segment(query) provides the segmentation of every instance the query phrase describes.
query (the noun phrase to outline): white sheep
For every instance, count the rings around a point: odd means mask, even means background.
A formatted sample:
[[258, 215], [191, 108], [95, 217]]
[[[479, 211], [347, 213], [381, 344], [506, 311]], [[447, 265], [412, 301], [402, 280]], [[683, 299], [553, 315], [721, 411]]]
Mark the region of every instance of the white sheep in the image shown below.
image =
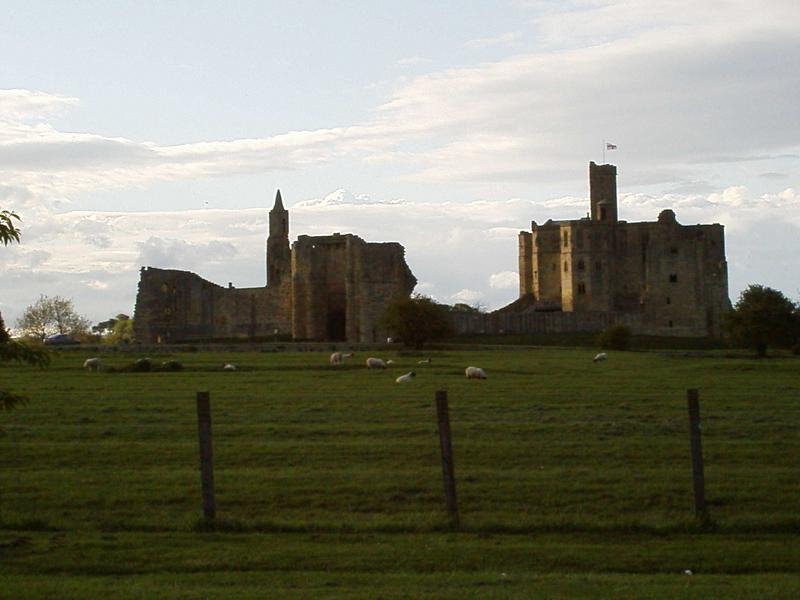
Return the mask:
[[387, 366], [390, 366], [394, 364], [394, 361], [390, 359], [386, 361], [385, 361]]
[[416, 375], [415, 371], [410, 371], [410, 372], [400, 376], [396, 378], [396, 383], [402, 383], [411, 382], [412, 380]]
[[431, 358], [425, 358], [427, 359], [420, 360], [416, 363], [419, 364], [430, 364], [431, 362]]
[[593, 359], [593, 362], [600, 362], [605, 361], [609, 358], [605, 352], [600, 352], [602, 353], [598, 353]]
[[237, 369], [236, 365], [231, 363], [226, 363], [223, 367], [224, 372], [225, 371], [236, 371]]
[[350, 358], [354, 355], [351, 353], [333, 352], [330, 357], [330, 365], [338, 365], [343, 363], [344, 359]]
[[92, 357], [94, 358], [89, 358], [84, 361], [83, 367], [89, 371], [99, 371], [101, 367], [101, 360], [97, 357]]
[[465, 375], [467, 379], [487, 379], [487, 376], [485, 372], [482, 368], [470, 366], [465, 369]]
[[369, 357], [366, 361], [366, 367], [370, 369], [376, 368], [385, 369], [388, 367], [385, 361], [379, 358]]

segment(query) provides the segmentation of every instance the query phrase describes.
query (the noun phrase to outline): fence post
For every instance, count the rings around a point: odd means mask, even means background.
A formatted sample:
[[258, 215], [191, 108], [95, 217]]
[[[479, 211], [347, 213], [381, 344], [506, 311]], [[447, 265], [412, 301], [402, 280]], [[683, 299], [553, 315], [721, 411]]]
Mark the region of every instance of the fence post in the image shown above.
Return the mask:
[[703, 518], [707, 518], [707, 512], [705, 500], [704, 483], [704, 472], [701, 439], [699, 408], [699, 394], [697, 389], [687, 389], [687, 397], [690, 431], [690, 441], [693, 485], [694, 505], [694, 511], [696, 516]]
[[210, 396], [209, 392], [196, 392], [200, 461], [200, 469], [203, 512], [205, 519], [210, 520], [215, 518], [214, 483], [212, 456], [212, 436], [211, 429]]
[[446, 508], [451, 521], [451, 525], [455, 528], [459, 528], [459, 520], [456, 495], [453, 458], [447, 392], [439, 390], [435, 394], [436, 410], [440, 444], [445, 500]]

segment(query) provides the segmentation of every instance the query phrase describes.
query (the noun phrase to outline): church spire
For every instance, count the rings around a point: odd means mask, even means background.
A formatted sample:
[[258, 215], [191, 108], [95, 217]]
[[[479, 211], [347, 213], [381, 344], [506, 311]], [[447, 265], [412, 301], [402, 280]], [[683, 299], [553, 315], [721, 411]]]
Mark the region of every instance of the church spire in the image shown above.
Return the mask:
[[283, 206], [281, 194], [280, 190], [278, 188], [276, 195], [273, 210], [285, 210]]

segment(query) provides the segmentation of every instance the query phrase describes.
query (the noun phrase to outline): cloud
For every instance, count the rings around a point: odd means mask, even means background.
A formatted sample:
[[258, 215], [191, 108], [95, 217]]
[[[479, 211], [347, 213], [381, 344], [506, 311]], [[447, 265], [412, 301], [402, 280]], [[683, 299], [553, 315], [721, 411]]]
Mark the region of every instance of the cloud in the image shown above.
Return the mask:
[[453, 302], [471, 304], [479, 300], [483, 297], [482, 293], [478, 291], [464, 288], [453, 294], [449, 297]]
[[151, 266], [163, 268], [173, 268], [187, 270], [194, 268], [199, 264], [206, 263], [223, 263], [237, 254], [237, 248], [230, 242], [212, 241], [204, 243], [193, 243], [177, 239], [166, 239], [152, 236], [143, 242], [137, 242], [138, 253], [137, 262], [144, 266]]
[[9, 120], [17, 121], [32, 118], [37, 119], [43, 116], [55, 114], [79, 103], [77, 98], [60, 95], [21, 89], [6, 89], [0, 91], [0, 121]]
[[464, 43], [464, 46], [468, 48], [480, 49], [499, 45], [506, 46], [510, 46], [521, 37], [521, 33], [517, 31], [513, 32], [509, 32], [495, 36], [479, 38], [470, 40]]
[[508, 289], [516, 289], [519, 285], [519, 273], [512, 271], [504, 271], [496, 273], [489, 276], [489, 286], [494, 289], [499, 289], [503, 290]]

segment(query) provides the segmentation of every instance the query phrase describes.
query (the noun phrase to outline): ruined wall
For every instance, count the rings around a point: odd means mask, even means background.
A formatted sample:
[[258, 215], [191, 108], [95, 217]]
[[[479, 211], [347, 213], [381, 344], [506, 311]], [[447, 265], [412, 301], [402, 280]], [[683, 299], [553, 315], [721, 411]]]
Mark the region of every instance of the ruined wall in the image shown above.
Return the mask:
[[300, 236], [292, 247], [293, 275], [292, 281], [294, 310], [293, 333], [295, 339], [320, 340], [326, 339], [359, 342], [371, 342], [386, 338], [386, 332], [380, 325], [380, 319], [387, 304], [397, 296], [409, 296], [416, 282], [405, 261], [403, 247], [396, 243], [367, 243], [357, 236], [335, 234], [331, 236]]
[[207, 281], [190, 272], [150, 268], [141, 269], [134, 319], [135, 338], [145, 343], [166, 343], [220, 339], [244, 339], [267, 338], [288, 333], [290, 326], [288, 307], [282, 302], [279, 289], [258, 288], [240, 289], [222, 287]]

